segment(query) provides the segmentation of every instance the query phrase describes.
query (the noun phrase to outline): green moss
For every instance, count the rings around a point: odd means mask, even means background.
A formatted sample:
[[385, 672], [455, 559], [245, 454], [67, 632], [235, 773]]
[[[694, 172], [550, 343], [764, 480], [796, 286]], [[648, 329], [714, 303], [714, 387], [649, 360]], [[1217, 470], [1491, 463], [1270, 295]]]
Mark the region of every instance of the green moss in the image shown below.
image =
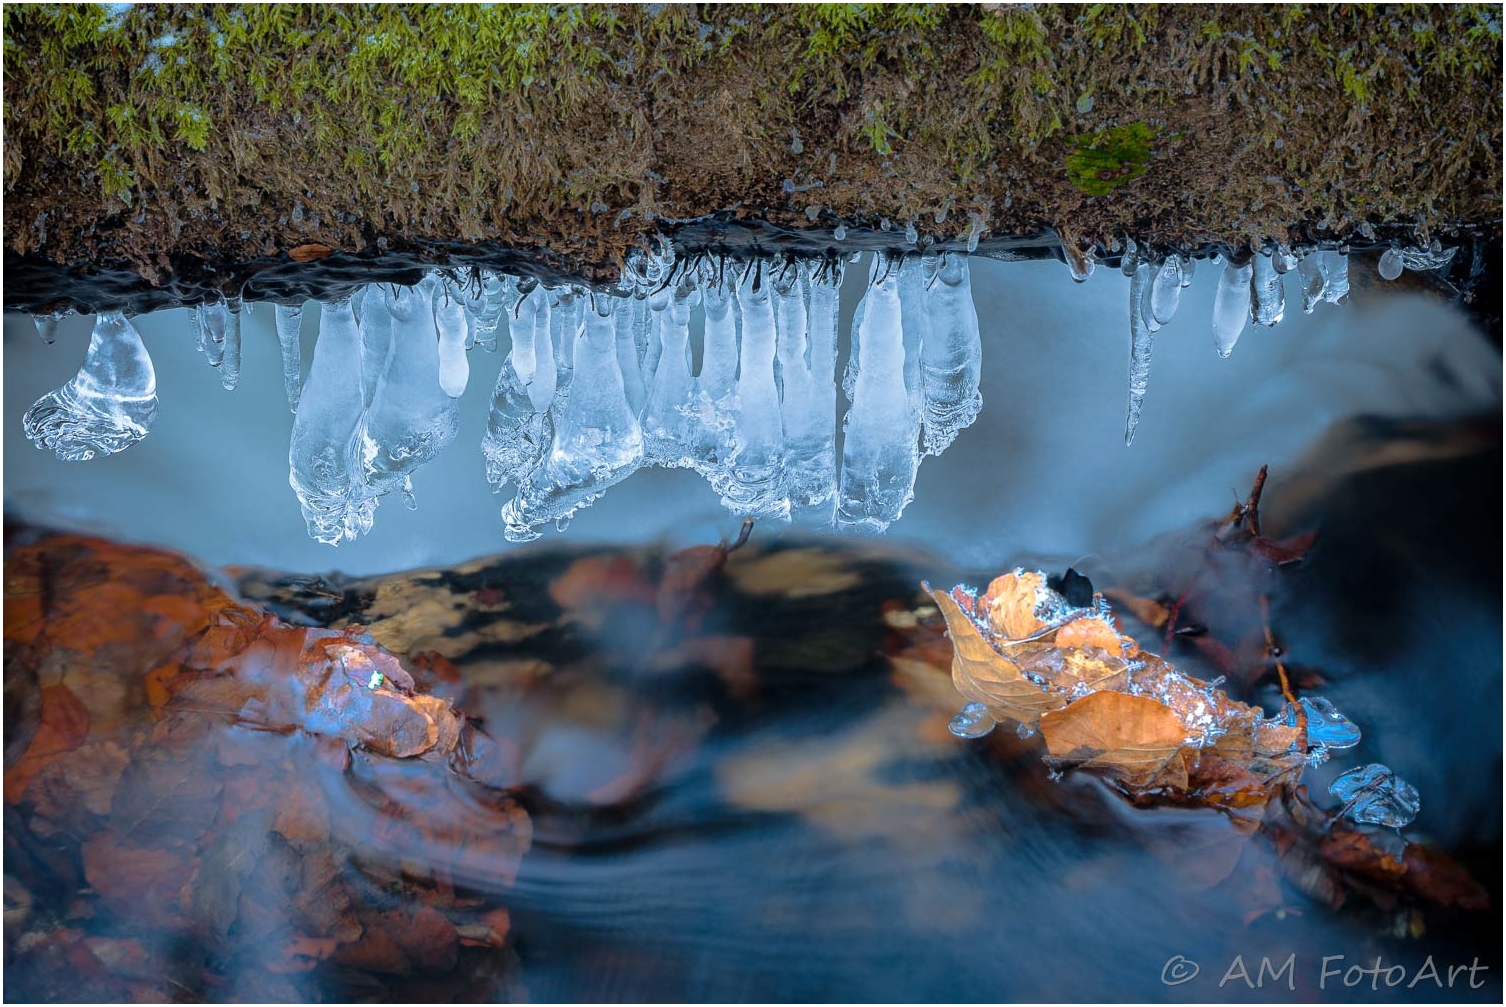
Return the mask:
[[1152, 153], [1156, 132], [1142, 121], [1099, 131], [1089, 136], [1074, 137], [1070, 142], [1075, 146], [1066, 160], [1068, 178], [1077, 189], [1090, 196], [1103, 196], [1125, 182], [1144, 175]]
[[[240, 218], [289, 219], [295, 204], [321, 222], [323, 240], [344, 245], [395, 232], [520, 240], [552, 222], [571, 231], [562, 245], [612, 256], [660, 217], [694, 217], [733, 205], [799, 224], [816, 198], [783, 184], [820, 185], [823, 211], [851, 218], [914, 219], [947, 203], [988, 219], [994, 231], [1074, 221], [1104, 237], [1177, 214], [1197, 233], [1272, 237], [1296, 221], [1344, 223], [1362, 202], [1372, 217], [1499, 215], [1501, 15], [1492, 5], [1329, 6], [1017, 5], [862, 4], [799, 5], [273, 5], [138, 4], [121, 15], [92, 4], [9, 4], [4, 9], [6, 240], [13, 251], [34, 252], [41, 241], [61, 256], [103, 239], [98, 218], [111, 218], [113, 246], [152, 259], [166, 240], [198, 250], [250, 232], [244, 251], [263, 252], [291, 239]], [[1182, 137], [1147, 177], [1151, 148]], [[123, 201], [148, 208], [143, 222], [118, 212]], [[19, 222], [48, 212], [46, 234]], [[1162, 141], [1138, 133], [1144, 121], [1157, 122]], [[181, 226], [162, 239], [165, 218]]]

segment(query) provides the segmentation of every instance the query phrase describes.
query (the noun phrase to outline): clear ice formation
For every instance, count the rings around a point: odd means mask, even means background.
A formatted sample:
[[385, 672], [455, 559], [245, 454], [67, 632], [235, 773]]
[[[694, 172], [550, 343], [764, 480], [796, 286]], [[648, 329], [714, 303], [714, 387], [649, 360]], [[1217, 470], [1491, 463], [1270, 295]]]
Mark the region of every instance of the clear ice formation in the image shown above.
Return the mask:
[[1148, 386], [1154, 333], [1159, 326], [1148, 316], [1147, 303], [1150, 297], [1154, 267], [1150, 262], [1141, 262], [1136, 266], [1131, 280], [1130, 301], [1131, 336], [1125, 441], [1126, 445], [1132, 444], [1138, 428], [1143, 402]]
[[955, 736], [966, 739], [981, 738], [992, 732], [997, 723], [983, 703], [969, 702], [949, 721], [948, 730]]
[[982, 408], [980, 391], [982, 344], [976, 311], [973, 304], [967, 258], [954, 254], [943, 254], [935, 263], [934, 273], [922, 277], [924, 290], [922, 313], [931, 323], [922, 346], [921, 375], [924, 397], [924, 446], [927, 454], [939, 455], [950, 445], [960, 431], [973, 423]]
[[1282, 271], [1278, 269], [1272, 255], [1255, 255], [1251, 300], [1251, 316], [1257, 323], [1269, 326], [1277, 326], [1284, 316], [1285, 298]]
[[300, 337], [302, 313], [302, 307], [278, 304], [274, 307], [275, 325], [279, 340], [283, 370], [285, 390], [290, 410], [296, 414], [301, 391], [302, 371], [302, 353]]
[[375, 502], [366, 489], [361, 460], [361, 437], [365, 416], [363, 397], [361, 337], [348, 299], [325, 305], [308, 381], [296, 411], [290, 446], [290, 484], [299, 500], [310, 536], [331, 546], [361, 536], [371, 529]]
[[852, 356], [846, 389], [850, 404], [845, 421], [836, 519], [838, 527], [856, 532], [876, 535], [897, 519], [912, 497], [919, 456], [920, 417], [907, 381], [905, 334], [901, 321], [900, 269], [894, 261], [876, 257], [870, 284], [857, 310], [853, 325]]
[[1213, 333], [1215, 349], [1219, 356], [1226, 358], [1230, 356], [1251, 314], [1251, 289], [1253, 270], [1252, 265], [1236, 266], [1230, 261], [1223, 269], [1215, 296], [1213, 319]]
[[[1321, 697], [1302, 697], [1299, 702], [1305, 714], [1308, 743], [1310, 747], [1320, 747], [1325, 750], [1340, 750], [1353, 747], [1358, 744], [1362, 736], [1360, 728], [1337, 710], [1329, 700]], [[1296, 726], [1298, 719], [1295, 707], [1287, 704], [1279, 721], [1286, 726]]]
[[81, 461], [116, 453], [144, 438], [158, 414], [154, 367], [137, 329], [120, 313], [105, 313], [96, 319], [86, 357], [78, 373], [64, 385], [44, 396], [29, 408], [22, 421], [26, 436], [40, 449], [50, 450], [62, 461]]
[[[878, 534], [899, 518], [912, 497], [920, 458], [942, 453], [979, 414], [982, 343], [966, 254], [923, 251], [876, 256], [850, 329], [847, 367], [838, 379], [840, 291], [844, 264], [837, 258], [675, 262], [671, 248], [630, 257], [620, 289], [596, 292], [479, 270], [466, 280], [438, 271], [411, 287], [372, 284], [325, 306], [307, 382], [302, 381], [301, 304], [278, 304], [274, 310], [287, 400], [295, 415], [288, 475], [313, 538], [334, 545], [369, 533], [379, 500], [395, 490], [414, 507], [414, 475], [455, 438], [474, 347], [494, 350], [505, 327], [511, 343], [494, 383], [482, 455], [489, 485], [516, 493], [501, 509], [505, 536], [514, 541], [534, 540], [550, 522], [561, 530], [577, 511], [643, 465], [690, 468], [704, 478], [733, 514]], [[71, 461], [112, 453], [144, 437], [156, 413], [154, 374], [138, 333], [120, 314], [99, 315], [85, 366], [71, 382], [38, 401], [25, 417], [31, 440]], [[1283, 273], [1297, 276], [1305, 308], [1348, 301], [1348, 258], [1338, 250], [1311, 250], [1301, 257], [1280, 247], [1241, 266], [1225, 263], [1218, 280], [1212, 325], [1216, 350], [1227, 357], [1250, 319], [1274, 326], [1284, 312]], [[1133, 442], [1147, 388], [1154, 334], [1173, 319], [1195, 262], [1175, 253], [1155, 262], [1127, 240], [1121, 268], [1130, 279], [1130, 359], [1125, 441]], [[240, 301], [234, 297], [192, 309], [196, 345], [233, 389], [240, 365]], [[1398, 269], [1447, 265], [1452, 249], [1397, 251]], [[44, 342], [53, 335], [61, 314], [34, 318]], [[1070, 260], [1074, 280], [1087, 279], [1093, 259]], [[1345, 746], [1331, 737], [1314, 740], [1324, 751]], [[975, 240], [985, 225], [974, 216], [966, 236]], [[694, 318], [703, 317], [696, 367]], [[1327, 724], [1320, 708], [1309, 708], [1310, 722]]]
[[1346, 772], [1337, 777], [1329, 786], [1330, 794], [1342, 801], [1341, 815], [1363, 824], [1370, 824], [1399, 829], [1411, 823], [1420, 811], [1420, 797], [1415, 787], [1396, 776], [1394, 772], [1382, 764], [1370, 764]]
[[1380, 257], [1378, 265], [1378, 272], [1382, 279], [1389, 281], [1393, 281], [1400, 277], [1404, 267], [1404, 261], [1400, 252], [1395, 248], [1388, 248]]

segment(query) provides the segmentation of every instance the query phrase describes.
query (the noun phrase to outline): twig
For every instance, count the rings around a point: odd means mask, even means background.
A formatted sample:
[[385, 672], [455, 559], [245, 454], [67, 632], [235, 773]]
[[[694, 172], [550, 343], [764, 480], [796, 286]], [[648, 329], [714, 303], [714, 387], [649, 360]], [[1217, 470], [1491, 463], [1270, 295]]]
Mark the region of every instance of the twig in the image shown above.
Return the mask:
[[1304, 750], [1308, 749], [1308, 730], [1306, 710], [1298, 701], [1291, 688], [1279, 647], [1275, 641], [1270, 622], [1269, 597], [1264, 592], [1260, 596], [1261, 615], [1268, 659], [1274, 661], [1284, 699], [1296, 710], [1297, 726], [1300, 733]]

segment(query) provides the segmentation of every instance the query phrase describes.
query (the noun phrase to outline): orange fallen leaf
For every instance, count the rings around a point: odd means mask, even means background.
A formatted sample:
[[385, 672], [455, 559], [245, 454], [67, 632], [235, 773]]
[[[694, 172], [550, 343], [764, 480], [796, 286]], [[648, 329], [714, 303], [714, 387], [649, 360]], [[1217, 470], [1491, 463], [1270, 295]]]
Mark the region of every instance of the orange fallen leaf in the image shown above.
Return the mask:
[[293, 261], [303, 263], [324, 259], [334, 253], [335, 249], [319, 243], [306, 243], [294, 247], [288, 250], [288, 255]]
[[996, 720], [1013, 719], [1029, 728], [1034, 728], [1043, 714], [1066, 705], [1066, 697], [1048, 691], [1026, 678], [1019, 664], [995, 650], [983, 637], [977, 625], [959, 606], [950, 594], [934, 591], [932, 595], [945, 620], [954, 648], [952, 671], [954, 685], [965, 699], [984, 704]]
[[979, 610], [995, 634], [1006, 640], [1020, 640], [1033, 635], [1047, 626], [1035, 614], [1046, 579], [1038, 572], [1016, 571], [995, 578], [978, 602]]
[[1161, 784], [1186, 787], [1186, 769], [1176, 757], [1186, 738], [1187, 728], [1173, 710], [1154, 699], [1117, 692], [1097, 692], [1088, 695], [1057, 711], [1049, 712], [1040, 718], [1040, 731], [1054, 760], [1059, 764], [1107, 773], [1130, 785], [1143, 788]]

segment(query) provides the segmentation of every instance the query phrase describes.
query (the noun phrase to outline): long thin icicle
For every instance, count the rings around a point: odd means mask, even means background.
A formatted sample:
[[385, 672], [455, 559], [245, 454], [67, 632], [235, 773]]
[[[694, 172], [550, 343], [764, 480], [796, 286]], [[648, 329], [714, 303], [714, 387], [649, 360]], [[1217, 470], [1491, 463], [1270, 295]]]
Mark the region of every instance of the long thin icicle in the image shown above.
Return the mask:
[[1152, 282], [1153, 265], [1143, 261], [1135, 270], [1130, 287], [1130, 312], [1131, 334], [1128, 389], [1128, 401], [1125, 434], [1126, 446], [1132, 444], [1138, 428], [1144, 398], [1148, 385], [1153, 344], [1153, 333], [1146, 323], [1143, 308], [1147, 285]]
[[285, 390], [290, 410], [296, 414], [301, 392], [302, 378], [301, 323], [302, 317], [302, 306], [277, 304], [274, 309], [275, 322], [281, 353]]
[[1284, 289], [1282, 273], [1277, 269], [1272, 255], [1256, 255], [1254, 259], [1254, 271], [1252, 285], [1252, 316], [1256, 322], [1268, 326], [1276, 326], [1284, 317]]

